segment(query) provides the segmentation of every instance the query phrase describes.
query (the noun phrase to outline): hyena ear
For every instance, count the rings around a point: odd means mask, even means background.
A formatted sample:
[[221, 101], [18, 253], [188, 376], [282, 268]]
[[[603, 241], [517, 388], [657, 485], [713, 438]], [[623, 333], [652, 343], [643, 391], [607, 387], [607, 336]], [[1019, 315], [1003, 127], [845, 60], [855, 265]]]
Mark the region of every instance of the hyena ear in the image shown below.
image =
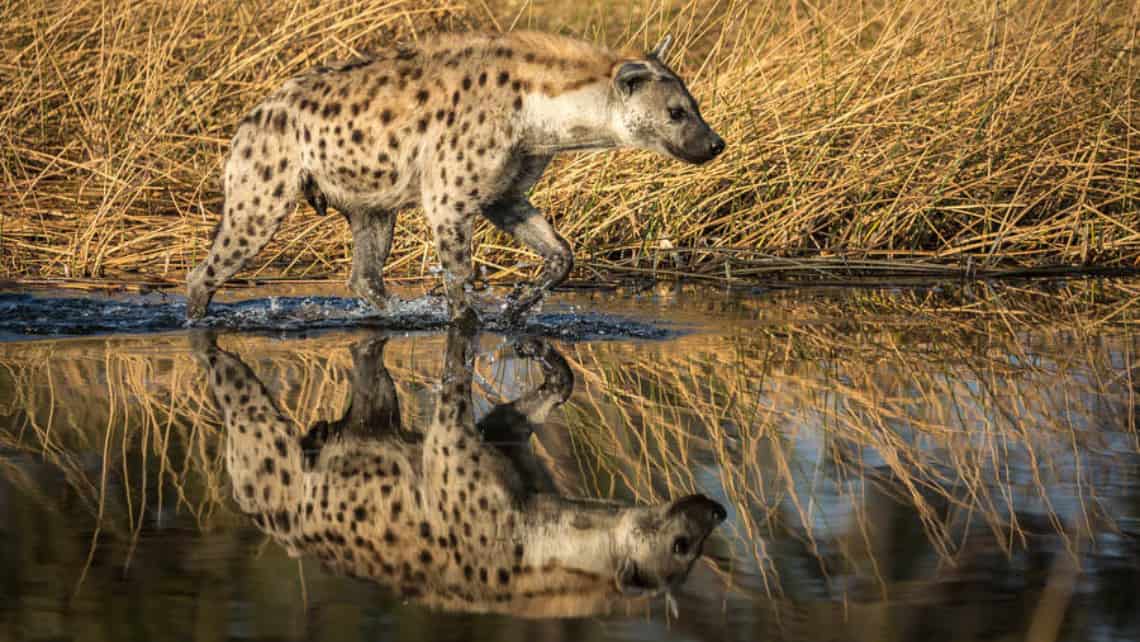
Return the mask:
[[672, 42], [672, 38], [671, 34], [666, 34], [657, 46], [652, 51], [647, 54], [647, 57], [651, 58], [655, 58], [660, 61], [664, 61]]
[[638, 62], [625, 62], [618, 69], [615, 75], [614, 80], [615, 85], [622, 94], [627, 97], [633, 94], [640, 85], [652, 79], [654, 75], [652, 71], [646, 64]]

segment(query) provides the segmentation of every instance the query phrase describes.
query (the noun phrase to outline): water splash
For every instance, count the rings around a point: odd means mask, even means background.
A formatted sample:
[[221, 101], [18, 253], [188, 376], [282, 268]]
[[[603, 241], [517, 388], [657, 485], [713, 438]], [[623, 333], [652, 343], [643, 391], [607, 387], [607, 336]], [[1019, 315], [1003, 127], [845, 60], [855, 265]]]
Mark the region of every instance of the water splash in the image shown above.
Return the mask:
[[[413, 299], [395, 300], [382, 313], [361, 300], [328, 296], [272, 297], [229, 303], [212, 303], [209, 314], [193, 326], [246, 331], [291, 331], [362, 327], [402, 331], [422, 331], [439, 329], [447, 325], [447, 302], [442, 296], [426, 295]], [[37, 336], [77, 336], [116, 333], [142, 333], [168, 331], [186, 328], [184, 299], [158, 295], [142, 295], [117, 298], [81, 297], [48, 297], [25, 294], [0, 294], [0, 340], [14, 340]], [[655, 320], [644, 320], [570, 308], [532, 314], [521, 329], [509, 328], [495, 306], [480, 306], [479, 313], [488, 331], [538, 335], [572, 341], [618, 339], [667, 339], [683, 333], [683, 329]]]

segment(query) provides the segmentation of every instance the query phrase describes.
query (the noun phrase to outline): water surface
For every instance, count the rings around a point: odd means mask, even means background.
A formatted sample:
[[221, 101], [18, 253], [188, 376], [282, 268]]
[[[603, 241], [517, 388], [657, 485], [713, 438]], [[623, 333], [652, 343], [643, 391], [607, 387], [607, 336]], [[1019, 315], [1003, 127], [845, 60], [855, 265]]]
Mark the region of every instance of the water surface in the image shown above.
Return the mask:
[[[44, 291], [0, 296], [0, 640], [421, 640], [425, 639], [712, 640], [1111, 640], [1140, 638], [1140, 445], [1136, 431], [1138, 284], [1122, 280], [736, 292], [686, 289], [558, 294], [526, 329], [556, 349], [574, 372], [573, 392], [526, 443], [561, 496], [646, 506], [701, 492], [729, 509], [676, 597], [677, 618], [667, 613], [664, 597], [609, 604], [606, 611], [563, 618], [441, 609], [377, 582], [347, 577], [309, 553], [295, 556], [235, 501], [223, 426], [176, 298], [83, 296]], [[435, 409], [448, 339], [437, 302], [425, 298], [386, 319], [332, 293], [313, 290], [308, 298], [266, 299], [259, 291], [218, 308], [211, 318], [219, 346], [245, 363], [288, 419], [305, 428], [346, 414], [360, 370], [352, 350], [380, 340], [404, 428], [426, 425]], [[476, 419], [542, 384], [542, 365], [517, 353], [518, 339], [490, 332], [478, 336], [473, 379]]]

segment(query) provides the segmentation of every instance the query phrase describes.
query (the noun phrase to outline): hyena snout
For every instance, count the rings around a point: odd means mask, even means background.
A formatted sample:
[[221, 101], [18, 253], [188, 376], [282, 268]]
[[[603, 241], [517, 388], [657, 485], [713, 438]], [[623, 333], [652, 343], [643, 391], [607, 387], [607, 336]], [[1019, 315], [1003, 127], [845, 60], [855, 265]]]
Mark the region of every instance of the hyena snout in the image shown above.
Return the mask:
[[689, 163], [699, 165], [706, 163], [714, 159], [724, 151], [726, 144], [724, 140], [708, 126], [703, 125], [699, 128], [675, 141], [664, 139], [664, 146], [669, 155]]
[[720, 503], [701, 494], [694, 494], [675, 501], [668, 509], [667, 516], [672, 517], [682, 514], [706, 530], [706, 534], [727, 519], [727, 511]]
[[724, 151], [726, 144], [724, 140], [710, 128], [700, 141], [695, 144], [691, 155], [695, 164], [702, 164], [710, 161], [714, 159]]

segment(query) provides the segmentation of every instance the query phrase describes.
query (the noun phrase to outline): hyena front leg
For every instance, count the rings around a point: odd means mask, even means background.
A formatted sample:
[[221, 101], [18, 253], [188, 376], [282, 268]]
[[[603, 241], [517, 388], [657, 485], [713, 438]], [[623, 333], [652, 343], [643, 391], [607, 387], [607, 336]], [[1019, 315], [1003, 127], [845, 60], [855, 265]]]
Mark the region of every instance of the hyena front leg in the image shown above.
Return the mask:
[[529, 284], [512, 295], [512, 300], [505, 315], [509, 323], [517, 323], [528, 309], [540, 301], [547, 292], [564, 281], [573, 267], [573, 253], [567, 241], [556, 233], [551, 225], [535, 207], [522, 195], [513, 200], [501, 201], [485, 210], [485, 215], [498, 227], [508, 232], [519, 241], [539, 254], [544, 260], [543, 269], [536, 283]]
[[208, 305], [217, 289], [247, 264], [250, 259], [259, 252], [276, 232], [281, 222], [294, 208], [300, 192], [299, 172], [280, 145], [260, 144], [256, 156], [252, 151], [256, 143], [243, 141], [239, 138], [226, 169], [225, 181], [226, 191], [223, 217], [216, 231], [208, 257], [188, 275], [187, 317], [192, 320], [205, 316]]
[[350, 290], [370, 303], [380, 311], [384, 311], [388, 299], [383, 278], [383, 267], [390, 251], [393, 232], [396, 220], [396, 213], [388, 210], [371, 210], [363, 209], [346, 214], [353, 233], [352, 267], [348, 283]]
[[425, 195], [425, 208], [428, 223], [433, 232], [437, 251], [443, 270], [444, 287], [449, 306], [450, 321], [454, 324], [465, 325], [478, 323], [478, 317], [467, 296], [466, 285], [472, 281], [473, 271], [471, 248], [471, 235], [472, 223], [468, 205], [446, 193], [438, 196], [431, 194]]

